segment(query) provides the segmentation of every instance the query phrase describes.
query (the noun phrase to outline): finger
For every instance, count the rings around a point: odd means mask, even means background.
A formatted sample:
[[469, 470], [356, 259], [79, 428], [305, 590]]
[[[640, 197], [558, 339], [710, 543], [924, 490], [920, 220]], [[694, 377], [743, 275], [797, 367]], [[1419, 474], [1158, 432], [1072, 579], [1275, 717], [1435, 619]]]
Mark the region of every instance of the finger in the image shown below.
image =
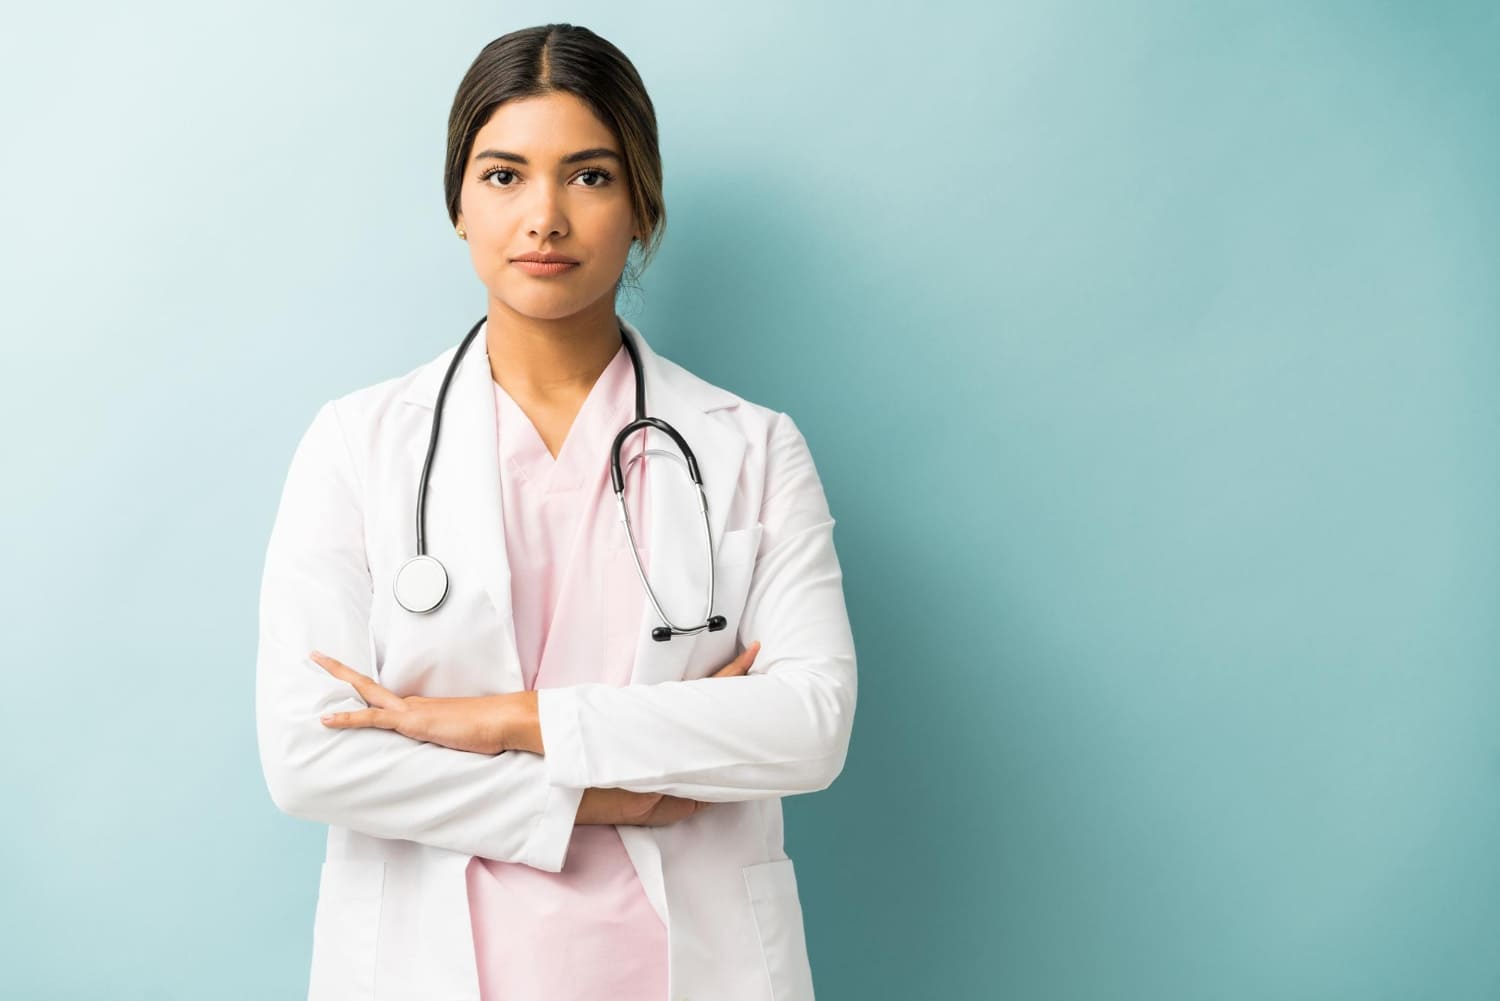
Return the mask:
[[395, 729], [394, 722], [384, 710], [376, 708], [326, 714], [320, 718], [322, 723], [329, 728], [348, 728], [371, 727], [386, 729]]
[[617, 801], [617, 807], [627, 823], [639, 824], [647, 820], [664, 798], [663, 793], [634, 793], [627, 790], [617, 789], [610, 787], [605, 792], [621, 794]]
[[367, 704], [375, 707], [396, 710], [404, 708], [403, 700], [373, 680], [341, 662], [318, 651], [313, 651], [309, 656], [332, 675], [353, 686]]
[[759, 641], [754, 641], [735, 657], [728, 667], [733, 669], [737, 673], [742, 673], [750, 667], [760, 647]]
[[312, 651], [309, 656], [312, 660], [333, 676], [350, 683], [356, 678], [363, 677], [360, 673], [342, 662], [318, 651]]
[[706, 805], [701, 801], [690, 798], [680, 798], [676, 804], [675, 817], [676, 820], [682, 820], [694, 815], [698, 812]]
[[715, 677], [739, 676], [747, 673], [761, 645], [758, 640], [752, 643], [739, 655], [722, 669], [715, 673]]

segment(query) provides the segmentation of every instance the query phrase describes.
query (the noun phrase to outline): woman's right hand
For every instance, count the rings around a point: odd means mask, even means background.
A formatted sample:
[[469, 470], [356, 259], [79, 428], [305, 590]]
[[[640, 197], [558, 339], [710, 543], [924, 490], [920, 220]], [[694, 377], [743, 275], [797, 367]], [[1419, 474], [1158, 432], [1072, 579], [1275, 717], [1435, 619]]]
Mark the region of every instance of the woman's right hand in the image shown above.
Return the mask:
[[657, 793], [639, 793], [617, 788], [590, 787], [584, 790], [574, 825], [593, 824], [608, 824], [650, 826], [664, 826], [685, 818], [705, 806], [703, 802]]
[[[616, 788], [591, 787], [584, 790], [574, 824], [617, 824], [643, 826], [665, 826], [676, 822], [708, 806], [707, 802], [657, 793], [645, 793]], [[760, 641], [755, 641], [730, 663], [709, 677], [726, 677], [741, 676], [747, 673], [760, 647]]]

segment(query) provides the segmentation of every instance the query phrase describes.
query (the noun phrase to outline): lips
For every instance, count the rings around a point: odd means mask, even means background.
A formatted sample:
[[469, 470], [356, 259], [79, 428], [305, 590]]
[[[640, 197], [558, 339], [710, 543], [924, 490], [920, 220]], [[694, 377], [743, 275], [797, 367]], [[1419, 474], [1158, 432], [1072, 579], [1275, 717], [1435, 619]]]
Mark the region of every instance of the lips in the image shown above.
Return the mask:
[[538, 277], [546, 277], [558, 275], [575, 270], [578, 266], [577, 262], [568, 262], [564, 261], [552, 262], [518, 259], [512, 262], [517, 267], [530, 275]]
[[515, 262], [560, 263], [577, 264], [577, 260], [566, 255], [550, 252], [529, 252], [511, 259]]

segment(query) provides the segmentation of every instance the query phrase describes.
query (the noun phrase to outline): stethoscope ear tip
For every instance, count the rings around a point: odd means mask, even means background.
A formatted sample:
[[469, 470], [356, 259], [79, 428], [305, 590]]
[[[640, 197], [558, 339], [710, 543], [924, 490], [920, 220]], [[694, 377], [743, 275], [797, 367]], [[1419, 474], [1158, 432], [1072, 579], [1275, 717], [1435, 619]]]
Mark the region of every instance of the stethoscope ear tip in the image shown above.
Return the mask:
[[[651, 633], [652, 639], [659, 642], [670, 640], [674, 634], [673, 629], [667, 626], [652, 627]], [[715, 615], [709, 618], [706, 624], [708, 631], [720, 631], [727, 627], [727, 620], [725, 616]], [[690, 632], [699, 631], [695, 629]]]

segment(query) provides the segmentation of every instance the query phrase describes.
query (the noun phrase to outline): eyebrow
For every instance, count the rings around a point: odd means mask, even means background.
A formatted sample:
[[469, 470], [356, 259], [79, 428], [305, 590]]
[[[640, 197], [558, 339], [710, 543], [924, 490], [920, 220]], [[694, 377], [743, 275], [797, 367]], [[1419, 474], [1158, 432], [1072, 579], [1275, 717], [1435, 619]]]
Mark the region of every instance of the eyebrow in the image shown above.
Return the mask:
[[[616, 151], [606, 148], [591, 148], [569, 154], [561, 159], [561, 164], [569, 164], [585, 160], [605, 158], [612, 158], [618, 162], [622, 162], [621, 156]], [[488, 149], [476, 154], [476, 161], [488, 158], [509, 161], [524, 165], [530, 164], [527, 158], [520, 154], [501, 150]]]

